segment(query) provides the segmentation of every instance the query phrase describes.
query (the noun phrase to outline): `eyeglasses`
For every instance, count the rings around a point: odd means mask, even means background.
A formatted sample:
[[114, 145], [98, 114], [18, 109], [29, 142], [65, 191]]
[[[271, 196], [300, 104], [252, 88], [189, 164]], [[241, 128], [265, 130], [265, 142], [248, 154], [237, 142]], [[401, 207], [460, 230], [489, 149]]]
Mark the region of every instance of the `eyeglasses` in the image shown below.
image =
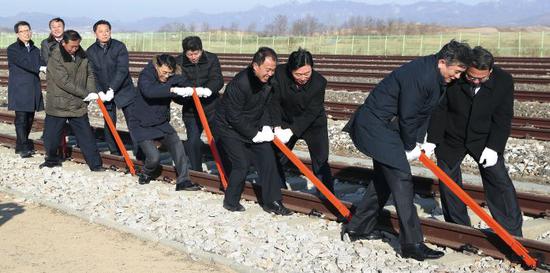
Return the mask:
[[465, 73], [465, 76], [467, 80], [471, 81], [475, 81], [484, 82], [488, 80], [491, 74], [489, 73], [487, 76], [483, 77], [474, 77], [470, 75], [467, 73]]
[[21, 30], [17, 32], [19, 33], [30, 33], [33, 31], [31, 30], [27, 30], [29, 29], [25, 30]]

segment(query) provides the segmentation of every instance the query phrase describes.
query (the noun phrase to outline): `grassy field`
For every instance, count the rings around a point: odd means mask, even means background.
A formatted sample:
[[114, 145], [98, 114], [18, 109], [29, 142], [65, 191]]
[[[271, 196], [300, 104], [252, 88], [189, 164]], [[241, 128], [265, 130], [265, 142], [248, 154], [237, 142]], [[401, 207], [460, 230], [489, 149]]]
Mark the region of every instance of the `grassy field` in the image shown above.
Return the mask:
[[[489, 33], [465, 32], [423, 35], [382, 35], [346, 36], [328, 35], [297, 37], [293, 36], [273, 36], [267, 37], [250, 34], [219, 32], [188, 33], [184, 32], [153, 32], [148, 33], [113, 33], [113, 37], [124, 42], [130, 51], [176, 52], [181, 51], [181, 40], [188, 35], [197, 35], [201, 37], [204, 49], [217, 53], [252, 53], [260, 46], [268, 46], [273, 48], [279, 53], [288, 53], [299, 47], [304, 47], [316, 54], [376, 55], [405, 55], [416, 56], [434, 53], [444, 44], [452, 39], [468, 42], [471, 46], [480, 45], [490, 50], [497, 56], [550, 57], [550, 32], [495, 32]], [[16, 40], [15, 33], [0, 33], [0, 48], [5, 48]], [[83, 40], [82, 44], [85, 48], [95, 41], [93, 33], [81, 33]], [[38, 43], [48, 35], [47, 33], [34, 33], [32, 39]]]

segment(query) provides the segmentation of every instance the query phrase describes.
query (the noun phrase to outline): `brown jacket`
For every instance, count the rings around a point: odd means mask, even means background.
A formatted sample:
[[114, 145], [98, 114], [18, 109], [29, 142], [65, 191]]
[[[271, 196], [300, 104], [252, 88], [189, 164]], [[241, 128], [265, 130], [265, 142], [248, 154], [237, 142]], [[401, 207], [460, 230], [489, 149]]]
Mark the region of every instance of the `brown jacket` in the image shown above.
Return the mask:
[[64, 49], [61, 45], [54, 48], [48, 61], [47, 70], [47, 79], [46, 114], [58, 117], [80, 117], [87, 114], [87, 103], [82, 100], [90, 93], [95, 91], [95, 80], [91, 65], [89, 62], [83, 49], [81, 47], [75, 54], [75, 61]]

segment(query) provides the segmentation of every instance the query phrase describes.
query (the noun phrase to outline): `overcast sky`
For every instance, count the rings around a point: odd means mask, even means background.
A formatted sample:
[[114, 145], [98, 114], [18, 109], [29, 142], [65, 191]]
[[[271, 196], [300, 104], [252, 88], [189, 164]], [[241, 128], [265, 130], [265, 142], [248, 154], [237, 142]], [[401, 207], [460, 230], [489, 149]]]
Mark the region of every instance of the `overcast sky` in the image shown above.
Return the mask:
[[[92, 17], [102, 17], [106, 19], [117, 19], [128, 21], [149, 17], [157, 17], [161, 16], [168, 17], [182, 16], [192, 11], [198, 11], [206, 13], [214, 13], [238, 11], [243, 11], [259, 5], [272, 6], [289, 2], [306, 2], [310, 0], [291, 1], [287, 0], [272, 0], [268, 3], [264, 0], [259, 1], [255, 0], [197, 0], [193, 1], [171, 0], [140, 1], [120, 0], [93, 0], [89, 1], [77, 0], [50, 0], [32, 1], [21, 0], [17, 1], [11, 0], [0, 0], [0, 16], [10, 16], [15, 15], [21, 12], [40, 12], [63, 17], [81, 16]], [[391, 3], [408, 4], [420, 1], [418, 0], [353, 0], [356, 2], [361, 2], [373, 4]], [[462, 3], [471, 4], [482, 2], [496, 1], [498, 0], [461, 0]], [[454, 2], [456, 0], [445, 0]]]

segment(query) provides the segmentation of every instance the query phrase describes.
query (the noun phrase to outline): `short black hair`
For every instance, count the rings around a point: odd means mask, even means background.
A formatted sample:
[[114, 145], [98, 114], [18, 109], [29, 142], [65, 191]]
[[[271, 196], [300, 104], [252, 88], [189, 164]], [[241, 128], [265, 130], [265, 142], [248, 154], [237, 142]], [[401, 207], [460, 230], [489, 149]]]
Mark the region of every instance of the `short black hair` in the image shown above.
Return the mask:
[[440, 51], [436, 54], [438, 59], [442, 59], [446, 61], [448, 65], [456, 65], [460, 66], [465, 67], [469, 66], [471, 62], [471, 48], [467, 43], [459, 42], [453, 39], [448, 43], [442, 47]]
[[192, 51], [203, 50], [201, 38], [197, 36], [188, 36], [182, 40], [182, 44], [183, 52], [190, 51], [188, 50]]
[[272, 49], [268, 47], [260, 47], [253, 57], [252, 64], [257, 64], [258, 66], [263, 64], [266, 58], [270, 57], [271, 58], [277, 63], [278, 58], [276, 52]]
[[14, 29], [15, 33], [18, 33], [19, 31], [19, 26], [28, 26], [30, 30], [31, 28], [30, 24], [26, 21], [19, 21], [14, 25]]
[[80, 35], [77, 31], [73, 30], [66, 30], [63, 34], [63, 39], [64, 43], [68, 43], [70, 41], [81, 41], [82, 39]]
[[160, 54], [162, 55], [157, 55], [155, 58], [155, 63], [158, 67], [163, 66], [165, 65], [169, 67], [174, 71], [176, 70], [176, 59], [174, 56], [167, 54]]
[[93, 28], [93, 32], [96, 32], [98, 26], [101, 25], [106, 25], [110, 28], [108, 29], [111, 30], [111, 24], [106, 20], [102, 20], [104, 19], [100, 20], [95, 23], [94, 22]]
[[51, 29], [51, 26], [52, 22], [60, 22], [64, 25], [62, 26], [65, 26], [65, 24], [64, 20], [59, 17], [54, 17], [56, 18], [51, 19], [48, 24], [50, 29]]
[[300, 47], [297, 51], [292, 52], [289, 56], [287, 64], [290, 71], [293, 71], [302, 67], [306, 65], [310, 65], [313, 68], [314, 63], [312, 55], [310, 52]]
[[477, 69], [482, 70], [489, 70], [493, 68], [494, 62], [494, 58], [492, 54], [487, 50], [480, 46], [477, 46], [472, 49], [472, 59], [471, 66]]

